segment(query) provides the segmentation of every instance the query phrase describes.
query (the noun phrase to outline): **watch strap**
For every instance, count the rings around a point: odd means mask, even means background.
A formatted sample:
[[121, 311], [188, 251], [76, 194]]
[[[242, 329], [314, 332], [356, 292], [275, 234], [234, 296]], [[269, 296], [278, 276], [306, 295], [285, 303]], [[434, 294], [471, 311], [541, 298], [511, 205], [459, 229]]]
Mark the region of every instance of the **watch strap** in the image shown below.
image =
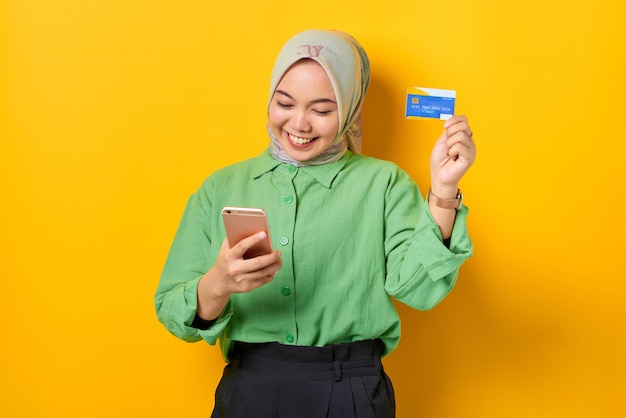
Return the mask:
[[450, 209], [456, 209], [458, 210], [461, 206], [463, 197], [462, 193], [459, 189], [455, 198], [442, 198], [434, 194], [430, 188], [427, 198], [428, 202], [432, 202], [436, 206], [441, 208]]

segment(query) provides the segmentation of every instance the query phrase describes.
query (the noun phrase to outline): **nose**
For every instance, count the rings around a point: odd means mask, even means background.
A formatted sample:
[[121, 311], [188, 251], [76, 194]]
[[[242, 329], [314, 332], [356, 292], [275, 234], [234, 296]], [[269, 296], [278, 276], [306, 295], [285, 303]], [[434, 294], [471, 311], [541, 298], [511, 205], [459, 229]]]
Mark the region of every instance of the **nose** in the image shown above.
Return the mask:
[[311, 130], [311, 126], [309, 121], [305, 110], [297, 110], [293, 115], [291, 119], [291, 128], [299, 132], [307, 132]]

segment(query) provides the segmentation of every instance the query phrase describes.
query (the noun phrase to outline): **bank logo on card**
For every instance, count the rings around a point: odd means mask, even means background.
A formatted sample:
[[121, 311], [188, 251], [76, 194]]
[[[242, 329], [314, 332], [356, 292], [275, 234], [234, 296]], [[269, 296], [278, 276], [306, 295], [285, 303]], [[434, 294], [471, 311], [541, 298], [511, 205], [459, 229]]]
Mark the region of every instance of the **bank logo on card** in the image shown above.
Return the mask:
[[448, 90], [418, 87], [409, 87], [407, 90], [406, 109], [405, 118], [426, 119], [435, 119], [446, 120], [454, 115], [454, 111], [456, 95], [456, 91], [452, 90]]

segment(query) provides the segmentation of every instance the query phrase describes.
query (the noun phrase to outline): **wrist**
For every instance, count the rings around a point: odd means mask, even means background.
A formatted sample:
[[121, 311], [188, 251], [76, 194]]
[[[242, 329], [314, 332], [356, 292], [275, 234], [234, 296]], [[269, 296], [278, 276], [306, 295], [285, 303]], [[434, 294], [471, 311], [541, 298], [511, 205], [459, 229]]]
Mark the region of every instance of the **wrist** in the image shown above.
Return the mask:
[[221, 291], [217, 281], [214, 280], [211, 276], [212, 269], [208, 271], [199, 281], [197, 287], [197, 306], [196, 313], [202, 318], [206, 320], [211, 320], [217, 318], [230, 299], [230, 293]]
[[213, 300], [218, 300], [231, 297], [229, 291], [222, 285], [223, 281], [220, 278], [220, 272], [214, 267], [205, 273], [198, 283], [198, 293], [202, 295], [203, 298]]
[[446, 209], [452, 209], [456, 210], [460, 209], [462, 202], [463, 197], [460, 189], [457, 189], [455, 196], [452, 198], [443, 197], [436, 194], [430, 189], [427, 195], [427, 201], [431, 208], [434, 207]]
[[442, 184], [435, 182], [431, 182], [430, 193], [442, 199], [453, 199], [457, 197], [459, 190], [458, 183], [450, 184]]

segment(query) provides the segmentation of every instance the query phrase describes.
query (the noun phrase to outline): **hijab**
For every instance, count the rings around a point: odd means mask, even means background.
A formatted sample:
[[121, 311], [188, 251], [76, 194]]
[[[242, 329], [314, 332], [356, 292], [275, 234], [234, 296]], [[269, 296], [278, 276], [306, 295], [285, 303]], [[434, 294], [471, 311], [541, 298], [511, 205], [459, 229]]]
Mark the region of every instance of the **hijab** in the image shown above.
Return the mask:
[[277, 160], [298, 166], [307, 165], [318, 165], [338, 161], [348, 149], [359, 154], [361, 150], [361, 107], [370, 82], [370, 69], [369, 60], [365, 51], [355, 39], [345, 32], [333, 30], [308, 30], [295, 35], [287, 41], [280, 51], [273, 68], [270, 83], [270, 103], [277, 86], [284, 75], [298, 60], [309, 59], [316, 61], [326, 72], [332, 84], [338, 103], [339, 128], [337, 136], [329, 148], [317, 157], [303, 162], [296, 161], [289, 157], [268, 127], [271, 155]]

